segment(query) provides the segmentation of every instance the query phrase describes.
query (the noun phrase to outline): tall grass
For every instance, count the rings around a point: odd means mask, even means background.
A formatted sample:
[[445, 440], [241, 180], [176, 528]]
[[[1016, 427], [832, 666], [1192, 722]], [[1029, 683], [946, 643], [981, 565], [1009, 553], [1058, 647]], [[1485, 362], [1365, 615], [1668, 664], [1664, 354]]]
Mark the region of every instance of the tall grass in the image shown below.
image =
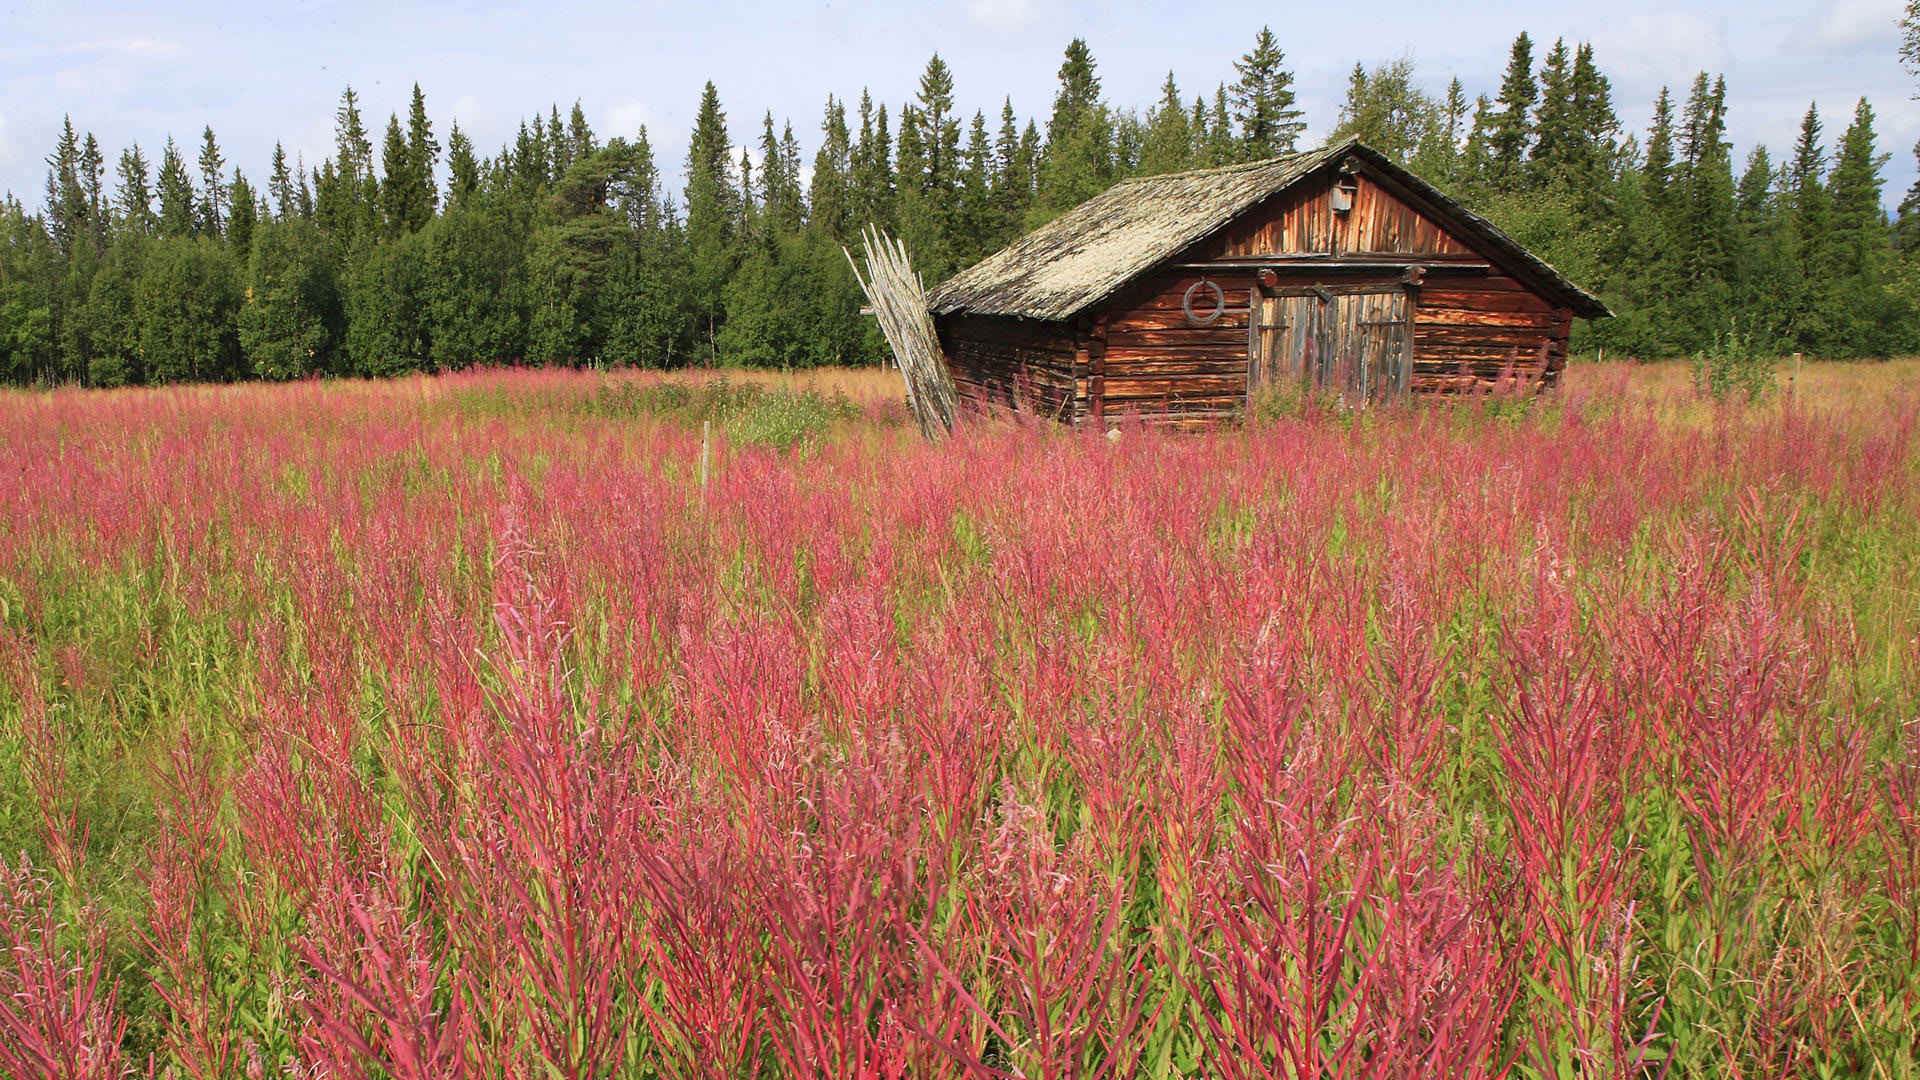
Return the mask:
[[[1116, 442], [1049, 427], [974, 422], [939, 449], [920, 443], [890, 391], [725, 390], [677, 380], [520, 371], [393, 382], [0, 396], [0, 1076], [1127, 1077], [1915, 1075], [1920, 1019], [1920, 452], [1911, 366], [1815, 371], [1755, 405], [1699, 400], [1681, 372], [1575, 367], [1558, 395], [1530, 406], [1449, 403], [1359, 416], [1296, 408], [1206, 436], [1129, 432]], [[698, 480], [702, 420], [719, 420], [709, 483]]]

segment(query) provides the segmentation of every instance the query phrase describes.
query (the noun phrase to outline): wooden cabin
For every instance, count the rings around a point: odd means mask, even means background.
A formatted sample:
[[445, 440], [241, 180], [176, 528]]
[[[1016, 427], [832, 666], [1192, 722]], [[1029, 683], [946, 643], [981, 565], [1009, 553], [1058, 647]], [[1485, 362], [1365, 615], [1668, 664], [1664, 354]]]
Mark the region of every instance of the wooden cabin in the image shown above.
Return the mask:
[[1191, 425], [1239, 415], [1251, 396], [1288, 385], [1320, 388], [1358, 404], [1404, 399], [1408, 394], [1486, 389], [1514, 376], [1551, 386], [1565, 364], [1571, 319], [1607, 317], [1605, 306], [1486, 221], [1367, 146], [1348, 140], [1314, 151], [1239, 165], [1124, 181], [938, 286], [929, 297], [947, 363], [964, 404], [1028, 408], [1075, 423], [1131, 417]]

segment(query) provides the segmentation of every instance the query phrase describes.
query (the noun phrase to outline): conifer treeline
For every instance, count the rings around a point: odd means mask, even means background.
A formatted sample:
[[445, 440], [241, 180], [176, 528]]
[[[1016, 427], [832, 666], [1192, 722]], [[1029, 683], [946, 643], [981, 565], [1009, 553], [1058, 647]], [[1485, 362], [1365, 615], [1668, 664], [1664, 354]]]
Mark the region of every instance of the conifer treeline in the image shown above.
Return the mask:
[[[678, 194], [666, 193], [646, 131], [601, 140], [579, 107], [533, 115], [510, 143], [484, 159], [456, 124], [440, 139], [417, 85], [405, 118], [390, 116], [377, 148], [351, 88], [338, 104], [335, 153], [311, 169], [276, 148], [263, 186], [229, 165], [210, 127], [192, 159], [169, 137], [156, 164], [134, 145], [109, 169], [97, 140], [67, 125], [51, 155], [44, 204], [32, 211], [10, 194], [0, 206], [0, 379], [101, 385], [322, 374], [379, 375], [497, 363], [809, 365], [876, 361], [881, 349], [838, 248], [871, 221], [900, 234], [934, 281], [1124, 177], [1248, 160], [1299, 149], [1305, 124], [1279, 42], [1263, 28], [1226, 83], [1188, 100], [1169, 72], [1159, 100], [1142, 112], [1108, 103], [1086, 43], [1069, 44], [1045, 127], [1003, 103], [997, 118], [958, 110], [952, 72], [937, 54], [927, 63], [916, 96], [891, 115], [884, 102], [827, 100], [809, 162], [791, 123], [765, 114], [743, 150], [711, 82], [702, 91]], [[1663, 90], [1644, 138], [1625, 132], [1590, 46], [1556, 42], [1539, 63], [1522, 33], [1496, 95], [1469, 103], [1457, 77], [1439, 97], [1422, 90], [1409, 60], [1353, 69], [1335, 135], [1356, 134], [1479, 209], [1610, 303], [1620, 317], [1580, 328], [1576, 345], [1653, 356], [1690, 352], [1736, 325], [1763, 347], [1839, 357], [1913, 349], [1920, 287], [1920, 184], [1891, 222], [1881, 209], [1882, 165], [1865, 99], [1832, 149], [1814, 108], [1784, 162], [1755, 147], [1735, 176], [1725, 81], [1701, 72], [1680, 103]]]

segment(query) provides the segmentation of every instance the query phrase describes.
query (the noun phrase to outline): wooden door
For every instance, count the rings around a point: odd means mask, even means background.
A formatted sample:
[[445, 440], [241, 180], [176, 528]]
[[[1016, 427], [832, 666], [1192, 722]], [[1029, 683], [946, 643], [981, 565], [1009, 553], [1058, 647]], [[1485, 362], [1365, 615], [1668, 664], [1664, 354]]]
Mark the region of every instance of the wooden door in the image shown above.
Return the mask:
[[1251, 324], [1249, 383], [1255, 392], [1295, 383], [1321, 388], [1357, 405], [1399, 399], [1406, 394], [1411, 374], [1412, 306], [1406, 289], [1336, 292], [1322, 286], [1299, 294], [1260, 295]]
[[1320, 299], [1313, 295], [1279, 295], [1257, 294], [1250, 346], [1250, 382], [1256, 392], [1301, 383], [1311, 372], [1321, 329]]

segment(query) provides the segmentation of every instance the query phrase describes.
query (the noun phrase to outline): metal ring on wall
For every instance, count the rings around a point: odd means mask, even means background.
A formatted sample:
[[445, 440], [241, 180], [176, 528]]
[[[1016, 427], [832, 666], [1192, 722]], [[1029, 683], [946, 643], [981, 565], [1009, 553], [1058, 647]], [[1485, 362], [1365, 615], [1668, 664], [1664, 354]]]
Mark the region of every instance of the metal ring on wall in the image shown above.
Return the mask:
[[[1224, 293], [1218, 284], [1203, 278], [1190, 285], [1183, 295], [1182, 308], [1189, 325], [1205, 326], [1218, 321], [1223, 314], [1226, 307]], [[1214, 306], [1212, 312], [1202, 317], [1195, 314], [1192, 302], [1195, 292], [1203, 287], [1210, 289], [1214, 297]]]

